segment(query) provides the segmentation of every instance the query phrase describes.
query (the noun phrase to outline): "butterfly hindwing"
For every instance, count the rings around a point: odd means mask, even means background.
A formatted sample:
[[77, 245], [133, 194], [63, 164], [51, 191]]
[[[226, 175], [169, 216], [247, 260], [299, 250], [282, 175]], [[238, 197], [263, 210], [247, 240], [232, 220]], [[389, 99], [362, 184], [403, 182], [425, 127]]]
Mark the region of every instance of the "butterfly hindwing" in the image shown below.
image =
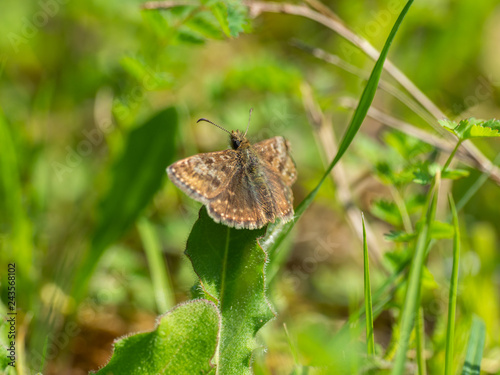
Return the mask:
[[208, 205], [208, 213], [216, 222], [223, 222], [232, 227], [239, 228], [254, 229], [262, 227], [267, 221], [263, 212], [262, 201], [259, 201], [259, 196], [255, 188], [255, 185], [246, 173], [244, 168], [240, 168], [235, 172], [226, 188], [210, 201]]
[[295, 182], [297, 175], [295, 164], [289, 153], [290, 151], [290, 143], [283, 137], [277, 136], [272, 138], [261, 141], [253, 145], [254, 150], [258, 153], [262, 160], [272, 166], [279, 174], [286, 185], [291, 186]]

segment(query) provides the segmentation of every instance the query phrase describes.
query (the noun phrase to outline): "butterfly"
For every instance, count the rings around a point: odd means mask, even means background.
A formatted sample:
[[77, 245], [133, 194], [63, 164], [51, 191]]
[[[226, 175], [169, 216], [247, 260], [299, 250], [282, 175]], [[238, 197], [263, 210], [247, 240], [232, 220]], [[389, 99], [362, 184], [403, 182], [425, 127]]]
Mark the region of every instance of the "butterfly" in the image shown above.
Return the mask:
[[194, 155], [176, 162], [167, 168], [167, 173], [171, 181], [187, 195], [205, 205], [209, 216], [216, 222], [239, 229], [258, 229], [278, 218], [285, 222], [292, 220], [294, 216], [292, 186], [297, 178], [296, 166], [290, 155], [290, 143], [282, 137], [278, 136], [252, 144], [246, 139], [250, 118], [245, 133], [238, 130], [230, 132], [224, 128], [202, 117], [196, 122], [205, 121], [227, 132], [230, 136], [231, 149]]

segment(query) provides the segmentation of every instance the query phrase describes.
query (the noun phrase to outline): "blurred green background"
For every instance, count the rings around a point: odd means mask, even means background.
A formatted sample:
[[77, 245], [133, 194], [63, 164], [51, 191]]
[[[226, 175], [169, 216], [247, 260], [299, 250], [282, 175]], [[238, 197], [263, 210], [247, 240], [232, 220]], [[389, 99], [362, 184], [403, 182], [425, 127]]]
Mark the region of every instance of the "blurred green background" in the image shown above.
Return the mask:
[[[306, 103], [311, 97], [338, 140], [354, 112], [347, 99], [358, 100], [365, 83], [364, 78], [316, 58], [297, 44], [324, 49], [368, 74], [374, 62], [344, 39], [320, 24], [299, 16], [266, 13], [252, 20], [243, 4], [227, 1], [227, 25], [220, 21], [218, 1], [163, 10], [143, 10], [139, 1], [80, 2], [44, 0], [4, 3], [0, 25], [0, 224], [2, 311], [5, 315], [7, 262], [17, 263], [18, 350], [22, 373], [38, 371], [45, 356], [46, 374], [81, 374], [107, 363], [115, 337], [153, 328], [156, 316], [189, 297], [197, 278], [182, 251], [200, 205], [188, 198], [169, 182], [164, 169], [175, 160], [198, 153], [227, 148], [227, 134], [206, 123], [195, 124], [203, 116], [229, 129], [245, 129], [250, 107], [254, 109], [249, 134], [251, 142], [283, 134], [291, 143], [300, 178], [294, 187], [295, 202], [300, 202], [319, 180], [329, 156]], [[318, 366], [330, 362], [335, 346], [329, 339], [351, 312], [363, 303], [362, 245], [346, 216], [337, 188], [332, 182], [323, 187], [315, 203], [304, 215], [283, 247], [284, 267], [276, 271], [270, 294], [279, 317], [266, 325], [259, 336], [266, 349], [256, 354], [255, 372], [261, 374], [289, 374], [294, 366], [294, 357], [282, 323], [286, 323], [300, 363]], [[500, 118], [500, 6], [496, 0], [415, 1], [388, 56], [449, 118]], [[500, 373], [500, 204], [500, 190], [495, 182], [488, 180], [460, 213], [463, 234], [456, 350], [463, 352], [472, 313], [481, 316], [487, 325], [484, 373]], [[392, 197], [390, 187], [377, 177], [375, 164], [385, 157], [403, 165], [390, 141], [394, 135], [381, 123], [368, 117], [343, 162], [351, 203], [368, 214], [380, 252], [394, 251], [395, 246], [382, 237], [397, 224], [370, 214], [373, 200]], [[442, 347], [451, 259], [450, 243], [444, 241], [429, 257], [428, 293], [424, 299], [430, 369], [441, 369], [439, 351]], [[324, 1], [358, 35], [381, 49], [404, 1]], [[394, 97], [380, 91], [373, 107], [432, 133], [429, 123]], [[162, 250], [161, 265], [167, 270], [166, 295], [160, 303], [150, 270], [153, 265], [144, 250], [148, 245]], [[384, 349], [389, 344], [397, 313], [389, 308], [375, 321], [375, 341]], [[472, 168], [470, 176], [452, 185], [457, 201], [481, 173]], [[498, 151], [498, 140], [475, 143], [492, 160]], [[373, 284], [379, 285], [386, 275], [381, 265], [372, 264]]]

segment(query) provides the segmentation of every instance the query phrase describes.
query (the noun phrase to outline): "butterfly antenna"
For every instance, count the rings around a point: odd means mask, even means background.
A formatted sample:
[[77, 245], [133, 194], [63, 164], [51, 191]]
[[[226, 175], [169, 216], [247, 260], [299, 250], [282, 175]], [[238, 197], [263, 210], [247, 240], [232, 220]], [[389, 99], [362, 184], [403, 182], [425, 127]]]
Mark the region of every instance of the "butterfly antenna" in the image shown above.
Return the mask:
[[229, 134], [232, 134], [229, 131], [221, 126], [216, 124], [209, 120], [204, 118], [200, 118], [197, 122], [198, 123], [202, 121], [207, 122], [221, 129]]
[[249, 111], [249, 118], [246, 130], [244, 134], [245, 137], [247, 133], [247, 130], [248, 132], [250, 122], [251, 116], [253, 109], [252, 107]]

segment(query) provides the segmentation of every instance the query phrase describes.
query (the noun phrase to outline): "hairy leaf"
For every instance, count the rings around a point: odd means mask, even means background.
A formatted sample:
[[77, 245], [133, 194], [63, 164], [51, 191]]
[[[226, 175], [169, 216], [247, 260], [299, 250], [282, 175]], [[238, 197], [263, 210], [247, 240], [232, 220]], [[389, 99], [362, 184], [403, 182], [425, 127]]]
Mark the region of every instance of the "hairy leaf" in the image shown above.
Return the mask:
[[215, 223], [207, 214], [205, 207], [201, 208], [199, 217], [189, 236], [185, 253], [189, 257], [198, 276], [206, 298], [215, 302], [220, 312], [222, 321], [221, 325], [220, 342], [216, 358], [216, 365], [220, 374], [250, 374], [252, 351], [256, 348], [255, 335], [260, 328], [274, 316], [265, 294], [264, 268], [266, 259], [266, 254], [258, 244], [256, 240], [264, 234], [265, 229], [255, 230], [247, 230], [230, 228], [224, 225]]
[[160, 318], [155, 329], [151, 332], [141, 333], [119, 339], [114, 343], [114, 352], [108, 364], [97, 372], [98, 375], [118, 374], [122, 375], [133, 374], [207, 374], [212, 367], [211, 361], [215, 354], [217, 345], [220, 320], [217, 309], [213, 303], [205, 300], [194, 300], [177, 306]]

